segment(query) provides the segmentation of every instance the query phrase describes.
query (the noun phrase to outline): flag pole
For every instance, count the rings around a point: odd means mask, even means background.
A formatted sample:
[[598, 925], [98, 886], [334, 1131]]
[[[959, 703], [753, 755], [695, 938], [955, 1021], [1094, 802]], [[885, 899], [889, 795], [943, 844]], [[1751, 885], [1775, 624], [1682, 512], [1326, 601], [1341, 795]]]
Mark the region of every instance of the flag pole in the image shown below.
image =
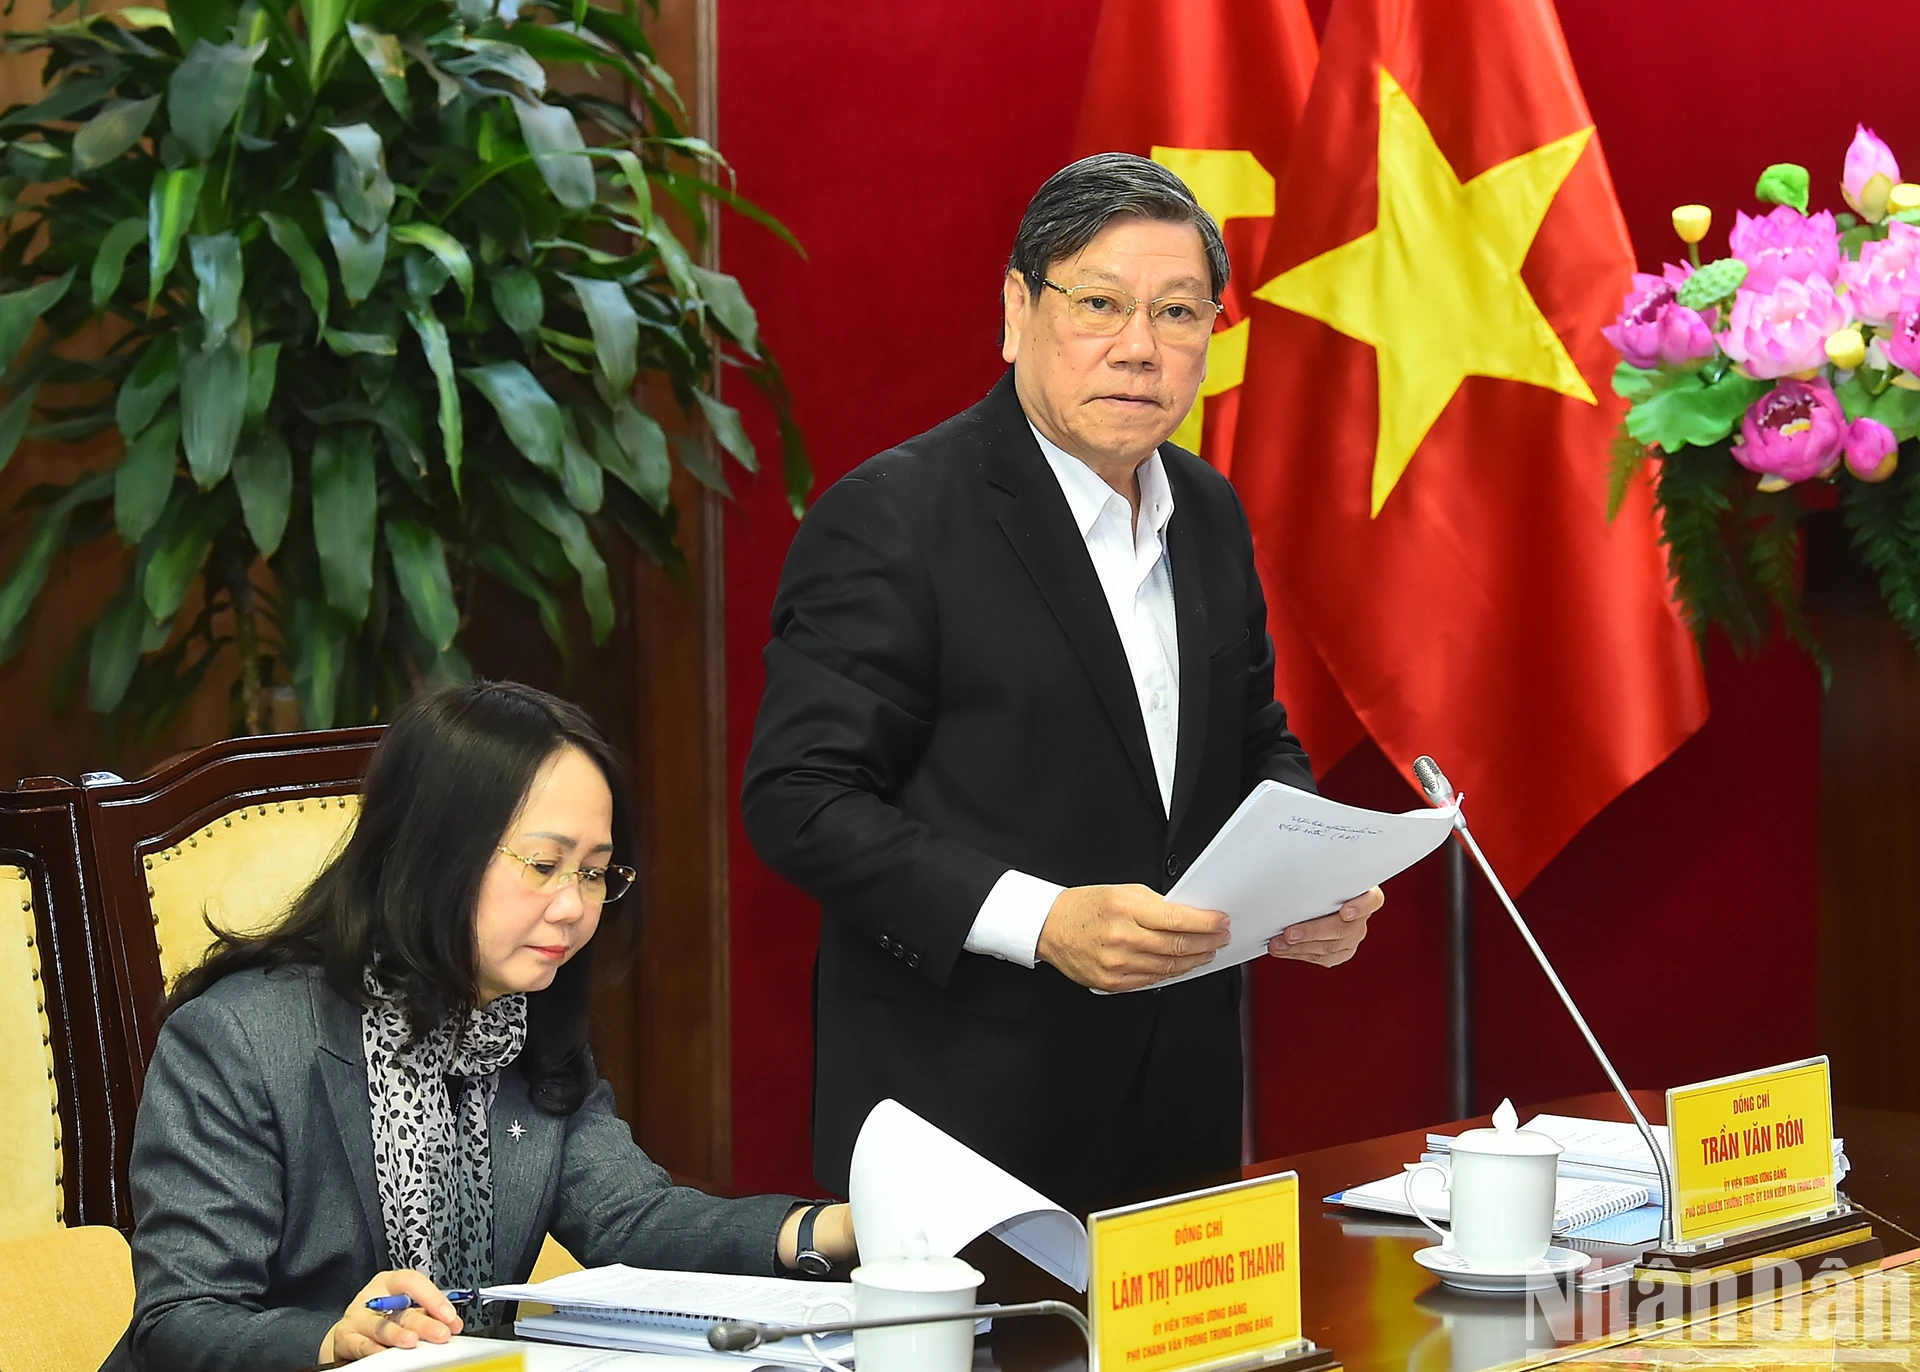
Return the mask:
[[1447, 894], [1449, 1097], [1452, 1119], [1466, 1119], [1477, 1113], [1475, 1105], [1474, 1059], [1472, 1037], [1474, 1010], [1472, 975], [1472, 905], [1469, 866], [1462, 847], [1452, 844], [1447, 846]]

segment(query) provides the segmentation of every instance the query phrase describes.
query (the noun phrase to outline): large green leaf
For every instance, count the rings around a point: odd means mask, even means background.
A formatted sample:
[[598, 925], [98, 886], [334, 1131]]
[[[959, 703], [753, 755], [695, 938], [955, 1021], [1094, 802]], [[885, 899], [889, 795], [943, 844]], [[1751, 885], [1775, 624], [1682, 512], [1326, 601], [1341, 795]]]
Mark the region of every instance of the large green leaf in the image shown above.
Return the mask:
[[466, 51], [466, 56], [443, 60], [441, 64], [446, 70], [458, 75], [473, 76], [483, 72], [502, 75], [537, 93], [545, 91], [547, 81], [546, 72], [542, 64], [517, 45], [491, 39], [465, 38], [457, 41], [456, 46]]
[[305, 19], [308, 48], [307, 73], [311, 84], [318, 88], [323, 64], [332, 44], [338, 37], [352, 8], [352, 0], [300, 0], [300, 8]]
[[357, 355], [393, 356], [397, 354], [397, 336], [393, 335], [328, 329], [324, 335], [325, 341], [335, 354], [343, 357]]
[[248, 342], [245, 329], [235, 329], [216, 347], [185, 346], [180, 357], [180, 403], [183, 425], [182, 435], [190, 472], [201, 490], [209, 490], [227, 476], [244, 421], [248, 388]]
[[689, 263], [689, 270], [712, 316], [746, 353], [757, 358], [759, 351], [757, 316], [735, 277]]
[[631, 399], [623, 397], [613, 407], [613, 431], [617, 449], [628, 459], [624, 466], [616, 466], [602, 457], [603, 465], [657, 511], [665, 511], [670, 498], [671, 466], [666, 436], [660, 425], [649, 415], [640, 410]]
[[603, 643], [613, 626], [614, 610], [606, 564], [581, 517], [576, 511], [555, 499], [551, 488], [531, 482], [515, 482], [511, 489], [522, 510], [559, 541], [569, 562], [581, 579], [581, 596], [587, 610], [595, 643]]
[[516, 95], [511, 97], [523, 138], [534, 157], [537, 168], [556, 199], [570, 210], [583, 211], [593, 206], [597, 193], [593, 168], [583, 137], [571, 112], [563, 107], [525, 99]]
[[701, 390], [696, 390], [694, 394], [707, 421], [721, 447], [732, 456], [749, 472], [756, 472], [758, 468], [754, 446], [746, 435], [738, 411]]
[[405, 57], [399, 37], [350, 20], [346, 26], [354, 47], [375, 77], [386, 100], [403, 121], [411, 123], [412, 115], [409, 93], [407, 89]]
[[303, 726], [312, 729], [330, 728], [335, 722], [341, 671], [347, 653], [347, 629], [337, 611], [312, 595], [297, 593], [292, 596], [285, 645], [291, 668], [290, 675], [301, 709]]
[[145, 348], [116, 396], [116, 419], [123, 438], [130, 442], [144, 429], [179, 384], [179, 335], [169, 332], [158, 337]]
[[333, 182], [335, 195], [342, 211], [364, 234], [372, 234], [386, 223], [395, 199], [395, 189], [386, 169], [384, 147], [380, 134], [367, 123], [328, 127], [326, 131], [339, 145], [335, 152]]
[[614, 393], [623, 393], [630, 389], [637, 373], [637, 350], [639, 318], [622, 285], [615, 281], [567, 276], [587, 317], [601, 373]]
[[141, 100], [114, 100], [75, 132], [71, 153], [72, 170], [77, 175], [82, 175], [108, 164], [127, 152], [145, 132], [160, 102], [160, 96], [154, 95]]
[[386, 522], [385, 537], [396, 581], [415, 625], [438, 653], [451, 647], [459, 627], [459, 615], [448, 570], [444, 545], [438, 534], [411, 519], [393, 519]]
[[489, 292], [495, 308], [509, 328], [526, 340], [530, 340], [539, 328], [544, 314], [545, 294], [538, 277], [527, 268], [513, 268], [490, 273], [488, 279]]
[[168, 9], [172, 28], [176, 35], [182, 52], [190, 50], [201, 40], [215, 44], [228, 35], [237, 17], [237, 5], [231, 0], [168, 0]]
[[92, 472], [78, 479], [65, 493], [42, 508], [34, 518], [26, 543], [0, 587], [0, 663], [9, 659], [19, 646], [20, 630], [46, 578], [55, 554], [65, 542], [68, 525], [76, 508], [111, 494], [113, 477], [109, 472]]
[[178, 512], [162, 520], [148, 538], [151, 554], [147, 561], [144, 593], [148, 614], [156, 622], [168, 621], [176, 614], [204, 564], [214, 538], [229, 518], [227, 502], [221, 498], [191, 494]]
[[278, 364], [282, 344], [277, 341], [253, 346], [248, 361], [247, 389], [244, 416], [244, 427], [249, 430], [258, 429], [264, 421], [276, 389]]
[[479, 543], [472, 550], [475, 563], [493, 577], [533, 602], [544, 630], [561, 654], [563, 663], [570, 665], [572, 660], [571, 647], [560, 602], [544, 584], [509, 551], [498, 544]]
[[511, 441], [536, 468], [559, 480], [563, 469], [563, 429], [560, 408], [527, 368], [519, 363], [510, 361], [462, 369], [461, 373], [493, 406]]
[[232, 476], [240, 498], [244, 523], [261, 557], [271, 558], [278, 549], [289, 520], [292, 489], [292, 458], [284, 439], [274, 430], [259, 434], [235, 454]]
[[263, 211], [260, 216], [274, 242], [294, 265], [303, 291], [316, 314], [319, 330], [324, 331], [327, 321], [330, 287], [325, 268], [306, 235], [297, 222], [288, 217]]
[[110, 94], [116, 84], [113, 79], [101, 76], [70, 76], [54, 86], [39, 101], [27, 106], [14, 108], [0, 115], [0, 131], [17, 128], [28, 128], [67, 119]]
[[474, 285], [473, 266], [466, 248], [453, 235], [433, 225], [418, 222], [391, 226], [391, 235], [395, 240], [423, 248], [434, 256], [460, 289], [467, 309], [472, 310]]
[[206, 175], [204, 168], [194, 167], [173, 171], [162, 170], [156, 173], [149, 197], [148, 224], [149, 268], [148, 301], [156, 300], [177, 259], [179, 244], [193, 217]]
[[1659, 445], [1670, 454], [1685, 446], [1705, 447], [1724, 439], [1738, 423], [1745, 410], [1769, 389], [1769, 383], [1746, 378], [1730, 370], [1711, 383], [1704, 383], [1697, 374], [1685, 374], [1631, 407], [1624, 422], [1628, 433], [1639, 443]]
[[147, 227], [143, 218], [130, 216], [114, 224], [101, 239], [90, 270], [92, 306], [96, 313], [102, 311], [120, 284], [124, 273], [125, 260], [132, 247], [146, 237]]
[[7, 400], [0, 408], [0, 469], [4, 469], [16, 449], [28, 426], [38, 389], [38, 382], [16, 386]]
[[125, 454], [114, 472], [114, 518], [121, 537], [129, 546], [137, 546], [159, 520], [173, 486], [181, 425], [178, 409], [169, 408], [164, 415], [146, 427], [126, 448]]
[[24, 289], [0, 295], [0, 372], [10, 368], [39, 318], [62, 299], [73, 281], [74, 271], [70, 269], [59, 277], [47, 279]]
[[216, 45], [204, 40], [197, 42], [169, 79], [167, 100], [171, 130], [192, 157], [202, 162], [212, 158], [227, 127], [232, 123], [244, 101], [253, 69], [268, 47], [264, 41], [245, 48], [232, 43]]
[[378, 498], [373, 429], [363, 423], [325, 427], [315, 441], [312, 454], [312, 526], [327, 602], [342, 614], [356, 630], [366, 621], [372, 589]]
[[138, 566], [103, 610], [92, 630], [89, 643], [88, 698], [90, 708], [104, 714], [116, 709], [124, 698], [139, 662], [143, 640], [150, 624], [143, 593], [143, 569]]
[[386, 259], [389, 232], [384, 223], [370, 235], [364, 235], [352, 224], [334, 199], [322, 192], [315, 192], [329, 240], [335, 252], [343, 286], [350, 304], [358, 304], [369, 296], [377, 284]]
[[568, 430], [563, 443], [563, 487], [569, 504], [581, 513], [591, 514], [599, 511], [604, 501], [604, 474], [601, 467], [583, 445], [573, 430], [572, 417], [568, 416]]
[[243, 267], [239, 239], [231, 232], [214, 235], [189, 237], [189, 251], [192, 267], [198, 286], [197, 304], [206, 332], [205, 347], [215, 347], [224, 341], [237, 316], [243, 281]]
[[460, 496], [463, 455], [463, 417], [447, 331], [439, 319], [424, 310], [409, 314], [409, 319], [420, 341], [424, 355], [435, 378], [439, 402], [438, 420], [443, 440], [443, 451], [456, 497]]

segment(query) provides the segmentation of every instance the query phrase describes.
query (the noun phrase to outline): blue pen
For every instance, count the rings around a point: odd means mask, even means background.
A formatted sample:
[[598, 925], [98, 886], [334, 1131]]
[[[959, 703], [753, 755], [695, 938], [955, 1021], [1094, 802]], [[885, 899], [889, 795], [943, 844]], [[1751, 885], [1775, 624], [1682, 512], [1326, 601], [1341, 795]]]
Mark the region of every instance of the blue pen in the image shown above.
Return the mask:
[[[366, 1308], [373, 1312], [390, 1315], [399, 1314], [409, 1309], [418, 1307], [418, 1302], [406, 1295], [388, 1295], [370, 1299], [366, 1303]], [[471, 1304], [479, 1298], [476, 1290], [454, 1290], [444, 1293], [447, 1300], [454, 1305]]]

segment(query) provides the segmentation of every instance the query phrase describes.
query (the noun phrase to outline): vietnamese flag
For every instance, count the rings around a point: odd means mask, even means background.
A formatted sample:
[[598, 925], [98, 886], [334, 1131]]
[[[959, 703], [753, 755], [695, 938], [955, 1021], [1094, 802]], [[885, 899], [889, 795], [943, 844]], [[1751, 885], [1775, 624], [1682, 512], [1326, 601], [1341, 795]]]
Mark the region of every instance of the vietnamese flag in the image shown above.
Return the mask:
[[1550, 0], [1337, 0], [1258, 279], [1233, 477], [1246, 505], [1270, 599], [1283, 597], [1363, 726], [1404, 774], [1417, 754], [1431, 753], [1463, 793], [1482, 844], [1511, 887], [1524, 886], [1593, 814], [1664, 759], [1704, 721], [1708, 706], [1699, 659], [1672, 603], [1650, 490], [1637, 482], [1613, 522], [1606, 515], [1608, 453], [1622, 410], [1609, 388], [1615, 357], [1600, 335], [1628, 286], [1633, 252]]
[[[1221, 226], [1232, 266], [1221, 327], [1210, 342], [1207, 377], [1193, 411], [1172, 439], [1231, 475], [1255, 288], [1273, 228], [1277, 181], [1285, 174], [1316, 66], [1318, 45], [1305, 0], [1105, 0], [1096, 33], [1074, 156], [1117, 150], [1153, 158], [1177, 172]], [[1360, 725], [1282, 599], [1269, 595], [1269, 620], [1276, 653], [1276, 695], [1289, 707], [1289, 720], [1322, 773], [1364, 735]]]

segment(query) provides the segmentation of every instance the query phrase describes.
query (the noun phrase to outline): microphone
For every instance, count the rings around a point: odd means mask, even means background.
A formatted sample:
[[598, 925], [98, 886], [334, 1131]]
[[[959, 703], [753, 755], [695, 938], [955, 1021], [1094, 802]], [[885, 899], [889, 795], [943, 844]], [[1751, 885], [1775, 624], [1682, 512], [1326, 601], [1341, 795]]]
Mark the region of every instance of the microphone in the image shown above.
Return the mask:
[[1437, 806], [1457, 805], [1454, 828], [1493, 888], [1500, 901], [1625, 1106], [1651, 1152], [1662, 1187], [1662, 1248], [1672, 1244], [1672, 1208], [1676, 1202], [1672, 1177], [1666, 1152], [1659, 1144], [1647, 1119], [1633, 1098], [1470, 831], [1464, 815], [1463, 801], [1432, 757], [1423, 755], [1413, 762], [1414, 774], [1431, 803]]
[[1072, 1320], [1091, 1347], [1088, 1318], [1073, 1305], [1054, 1299], [1015, 1305], [983, 1306], [957, 1311], [797, 1325], [777, 1325], [745, 1320], [720, 1321], [708, 1327], [707, 1342], [715, 1351], [742, 1352], [791, 1337], [957, 1321], [977, 1322], [983, 1319], [1001, 1319], [1039, 1315], [1056, 1315]]

